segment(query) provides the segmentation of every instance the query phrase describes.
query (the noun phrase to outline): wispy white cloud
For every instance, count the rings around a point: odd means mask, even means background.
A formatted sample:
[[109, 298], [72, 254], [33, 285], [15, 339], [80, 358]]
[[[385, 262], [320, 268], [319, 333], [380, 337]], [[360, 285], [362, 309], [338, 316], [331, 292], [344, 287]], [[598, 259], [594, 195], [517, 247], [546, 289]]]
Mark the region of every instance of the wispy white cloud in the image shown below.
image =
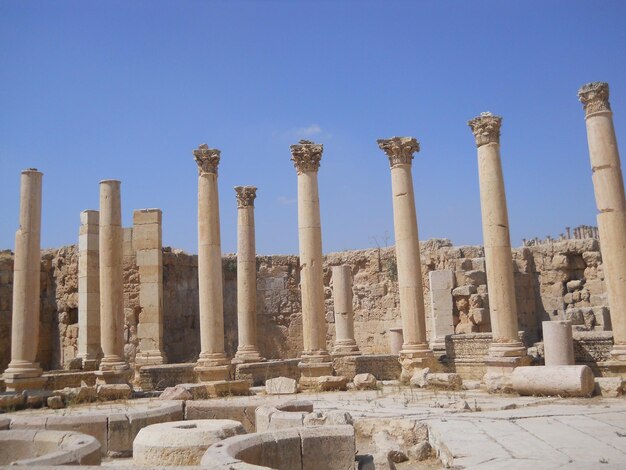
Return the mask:
[[295, 139], [310, 138], [315, 137], [327, 139], [331, 138], [333, 135], [323, 130], [319, 124], [313, 123], [308, 126], [294, 129], [288, 131], [283, 134], [283, 138]]
[[292, 205], [296, 203], [297, 199], [295, 198], [289, 198], [285, 196], [280, 196], [277, 198], [277, 202], [281, 205]]

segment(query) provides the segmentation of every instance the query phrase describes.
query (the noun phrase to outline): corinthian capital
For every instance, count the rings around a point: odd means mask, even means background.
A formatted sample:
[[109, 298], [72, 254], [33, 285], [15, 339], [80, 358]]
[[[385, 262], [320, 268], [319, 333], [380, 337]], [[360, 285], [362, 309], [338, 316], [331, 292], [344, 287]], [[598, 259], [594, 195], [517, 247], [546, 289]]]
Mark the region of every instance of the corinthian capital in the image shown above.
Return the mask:
[[390, 166], [392, 168], [397, 165], [404, 164], [411, 164], [414, 152], [419, 152], [420, 148], [419, 142], [414, 137], [393, 137], [389, 139], [378, 139], [377, 142], [379, 148], [383, 150], [389, 158]]
[[311, 171], [318, 171], [322, 156], [323, 148], [323, 144], [316, 144], [311, 141], [305, 140], [300, 140], [298, 144], [289, 146], [292, 154], [291, 160], [293, 161], [298, 174]]
[[238, 208], [243, 208], [251, 206], [254, 207], [254, 200], [256, 197], [256, 192], [257, 188], [253, 186], [237, 186], [233, 188], [235, 189], [238, 206]]
[[496, 116], [489, 112], [483, 112], [477, 117], [467, 122], [475, 137], [477, 147], [491, 143], [499, 143], [500, 139], [500, 129], [502, 121], [502, 117]]
[[217, 174], [217, 170], [220, 159], [220, 150], [209, 148], [207, 144], [202, 144], [192, 152], [198, 165], [198, 170], [200, 175], [211, 173]]
[[609, 102], [609, 88], [608, 83], [602, 82], [593, 82], [584, 85], [579, 89], [578, 94], [579, 100], [583, 105], [586, 115], [589, 116], [592, 114], [600, 112], [610, 112], [611, 110]]

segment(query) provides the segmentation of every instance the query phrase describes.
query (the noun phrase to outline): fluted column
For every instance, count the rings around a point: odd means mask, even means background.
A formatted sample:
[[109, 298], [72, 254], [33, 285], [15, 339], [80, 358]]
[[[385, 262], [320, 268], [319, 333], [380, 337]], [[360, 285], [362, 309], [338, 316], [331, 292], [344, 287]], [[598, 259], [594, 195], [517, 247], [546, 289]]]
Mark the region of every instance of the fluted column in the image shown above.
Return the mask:
[[361, 354], [355, 340], [353, 310], [352, 271], [350, 265], [332, 266], [334, 315], [336, 332], [336, 338], [332, 352], [333, 356], [352, 356]]
[[20, 226], [16, 233], [15, 242], [12, 317], [11, 360], [3, 375], [7, 391], [17, 391], [40, 388], [46, 380], [41, 378], [42, 370], [36, 362], [39, 334], [40, 294], [40, 242], [42, 179], [43, 174], [35, 169], [26, 169], [21, 174], [20, 199]]
[[418, 141], [411, 137], [393, 137], [389, 139], [377, 139], [378, 146], [388, 155], [391, 169], [393, 212], [399, 296], [403, 335], [403, 344], [400, 353], [400, 360], [403, 366], [402, 377], [405, 381], [409, 379], [414, 369], [432, 366], [434, 355], [427, 342], [419, 241], [411, 166], [414, 153], [420, 150]]
[[316, 386], [316, 378], [323, 375], [330, 375], [332, 368], [329, 354], [326, 349], [326, 333], [321, 228], [318, 185], [318, 171], [324, 146], [303, 139], [299, 143], [291, 146], [292, 160], [297, 171], [298, 191], [298, 218], [301, 292], [302, 302], [303, 337], [304, 348], [299, 366], [302, 374], [300, 381], [301, 386]]
[[607, 83], [596, 82], [584, 85], [578, 92], [579, 99], [584, 104], [588, 142], [596, 204], [599, 212], [597, 218], [613, 333], [614, 343], [611, 355], [614, 360], [626, 363], [626, 203], [622, 171], [609, 100], [609, 87]]
[[236, 186], [235, 189], [238, 207], [237, 256], [237, 305], [238, 327], [238, 348], [233, 362], [258, 362], [264, 360], [259, 353], [257, 346], [256, 306], [257, 287], [256, 278], [257, 273], [256, 265], [254, 203], [257, 188], [253, 186]]
[[101, 338], [100, 325], [100, 296], [99, 273], [99, 212], [94, 210], [86, 210], [81, 212], [80, 217], [81, 223], [79, 231], [78, 300], [78, 319], [79, 325], [77, 357], [82, 358], [82, 367], [86, 370], [95, 370], [102, 355], [100, 343]]
[[219, 207], [217, 177], [218, 166], [220, 159], [220, 150], [210, 148], [205, 143], [193, 152], [198, 168], [198, 244], [199, 304], [201, 351], [195, 370], [200, 381], [228, 380], [230, 373], [230, 367], [224, 347], [223, 291]]
[[105, 180], [100, 182], [100, 215], [99, 238], [100, 290], [100, 312], [101, 346], [104, 355], [96, 375], [100, 383], [123, 383], [127, 381], [131, 373], [129, 366], [124, 357], [124, 308], [123, 285], [123, 231], [121, 223], [121, 206], [120, 181], [114, 180]]
[[502, 118], [487, 112], [482, 114], [468, 122], [476, 141], [478, 157], [478, 167], [485, 259], [492, 331], [493, 338], [486, 361], [488, 374], [509, 375], [512, 368], [521, 364], [520, 358], [526, 358], [526, 350], [519, 339], [517, 311], [507, 206], [500, 155], [500, 130]]

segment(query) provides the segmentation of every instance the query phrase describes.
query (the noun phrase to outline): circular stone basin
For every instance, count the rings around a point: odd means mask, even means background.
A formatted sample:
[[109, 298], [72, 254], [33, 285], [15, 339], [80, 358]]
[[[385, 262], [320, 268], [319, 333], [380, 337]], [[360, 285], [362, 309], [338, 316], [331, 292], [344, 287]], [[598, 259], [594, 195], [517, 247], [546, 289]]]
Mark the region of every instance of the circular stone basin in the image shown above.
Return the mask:
[[180, 421], [150, 425], [140, 430], [133, 443], [133, 463], [137, 465], [173, 466], [181, 465], [185, 466], [194, 465], [199, 465], [203, 455], [209, 446], [224, 439], [241, 434], [245, 434], [245, 430], [240, 422], [232, 420], [220, 419], [211, 419], [207, 420], [200, 420]]
[[100, 444], [94, 437], [79, 433], [66, 431], [26, 430], [5, 430], [0, 432], [0, 466], [7, 465], [24, 465], [28, 466], [57, 465], [100, 465], [101, 460], [100, 453]]

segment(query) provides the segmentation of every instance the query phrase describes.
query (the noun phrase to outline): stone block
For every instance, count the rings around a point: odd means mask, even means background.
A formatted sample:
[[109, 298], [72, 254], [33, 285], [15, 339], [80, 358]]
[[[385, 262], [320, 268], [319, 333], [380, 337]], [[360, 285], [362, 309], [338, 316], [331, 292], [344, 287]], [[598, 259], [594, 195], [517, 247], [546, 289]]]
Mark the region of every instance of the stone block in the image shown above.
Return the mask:
[[346, 390], [347, 382], [347, 378], [342, 376], [321, 376], [317, 378], [317, 390], [322, 391], [342, 390]]
[[454, 287], [455, 279], [453, 271], [447, 270], [441, 270], [439, 271], [433, 271], [429, 272], [429, 276], [430, 286], [431, 291], [436, 290], [444, 290], [451, 291]]
[[486, 274], [484, 271], [472, 270], [474, 271], [469, 271], [465, 272], [465, 283], [476, 287], [480, 285], [483, 285], [487, 283]]
[[285, 377], [277, 377], [279, 378], [268, 379], [265, 385], [267, 394], [271, 395], [292, 394], [297, 393], [297, 381], [293, 379]]
[[377, 379], [372, 374], [368, 373], [364, 373], [362, 374], [358, 374], [354, 377], [353, 381], [356, 389], [361, 390], [365, 390], [370, 389], [375, 390], [377, 387]]
[[99, 211], [95, 210], [85, 210], [80, 212], [80, 225], [94, 225], [99, 226]]
[[99, 299], [99, 273], [96, 272], [94, 276], [78, 277], [78, 286], [79, 304], [80, 302], [80, 294], [96, 294]]
[[162, 299], [162, 286], [156, 283], [151, 283], [147, 284], [141, 284], [140, 288], [139, 297], [139, 305], [143, 308], [148, 308], [152, 307], [157, 308], [161, 308], [163, 300]]
[[437, 388], [442, 388], [450, 390], [462, 390], [462, 380], [459, 374], [453, 373], [428, 373], [426, 376], [426, 382], [427, 386]]
[[184, 387], [180, 386], [166, 388], [159, 397], [160, 400], [189, 400], [193, 399], [193, 395]]
[[97, 386], [97, 391], [98, 399], [103, 400], [126, 400], [131, 398], [132, 394], [132, 390], [130, 386], [125, 384], [105, 384]]
[[206, 387], [209, 397], [238, 396], [250, 394], [250, 383], [245, 380], [224, 380], [222, 381], [211, 381], [204, 383]]
[[[354, 469], [355, 457], [355, 445], [354, 428], [351, 426], [323, 426], [321, 427], [315, 427], [303, 428], [299, 430], [302, 446], [302, 470], [319, 470]], [[332, 459], [319, 459], [323, 455], [327, 455], [332, 456]]]
[[47, 417], [45, 429], [49, 430], [70, 431], [75, 431], [95, 437], [100, 442], [102, 455], [106, 455], [108, 451], [107, 441], [108, 425], [108, 420], [106, 415], [52, 415]]
[[132, 239], [133, 248], [137, 251], [160, 249], [161, 245], [162, 245], [161, 230], [160, 226], [153, 224], [147, 224], [143, 225], [138, 225], [133, 228]]
[[153, 249], [148, 250], [143, 250], [137, 251], [136, 256], [136, 262], [138, 266], [142, 266], [157, 265], [161, 264], [162, 256], [161, 250]]
[[603, 397], [614, 398], [618, 397], [622, 395], [624, 391], [624, 380], [620, 377], [595, 377], [595, 393]]
[[162, 211], [157, 208], [150, 208], [146, 209], [139, 209], [133, 211], [133, 225], [154, 224], [162, 224]]
[[476, 287], [472, 285], [464, 285], [453, 289], [452, 293], [453, 297], [458, 297], [469, 296], [476, 293], [477, 291]]
[[140, 265], [139, 268], [140, 281], [142, 285], [149, 283], [163, 283], [163, 269], [162, 265]]
[[86, 233], [79, 235], [79, 246], [78, 248], [80, 253], [82, 254], [88, 251], [98, 252], [99, 246], [99, 233]]

